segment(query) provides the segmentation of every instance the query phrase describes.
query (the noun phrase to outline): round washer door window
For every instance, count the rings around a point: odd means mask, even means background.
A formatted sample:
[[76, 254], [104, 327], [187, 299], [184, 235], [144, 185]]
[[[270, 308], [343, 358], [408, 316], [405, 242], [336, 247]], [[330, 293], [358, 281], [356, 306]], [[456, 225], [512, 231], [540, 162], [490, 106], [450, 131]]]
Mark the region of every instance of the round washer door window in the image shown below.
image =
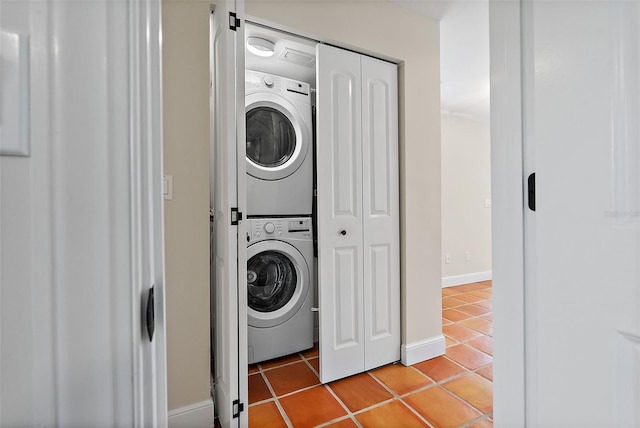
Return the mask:
[[267, 168], [272, 168], [280, 166], [289, 161], [294, 153], [296, 146], [296, 132], [291, 122], [286, 116], [276, 109], [269, 107], [256, 107], [247, 112], [246, 117], [246, 155], [251, 161], [260, 166]]
[[300, 309], [310, 293], [311, 281], [309, 268], [306, 261], [300, 251], [292, 245], [278, 240], [264, 240], [251, 245], [247, 248], [247, 274], [248, 324], [253, 327], [265, 328], [277, 326], [292, 318]]
[[248, 304], [250, 308], [259, 312], [273, 312], [278, 310], [285, 306], [291, 299], [294, 294], [298, 281], [295, 267], [289, 258], [284, 254], [274, 251], [264, 251], [250, 258], [247, 265]]

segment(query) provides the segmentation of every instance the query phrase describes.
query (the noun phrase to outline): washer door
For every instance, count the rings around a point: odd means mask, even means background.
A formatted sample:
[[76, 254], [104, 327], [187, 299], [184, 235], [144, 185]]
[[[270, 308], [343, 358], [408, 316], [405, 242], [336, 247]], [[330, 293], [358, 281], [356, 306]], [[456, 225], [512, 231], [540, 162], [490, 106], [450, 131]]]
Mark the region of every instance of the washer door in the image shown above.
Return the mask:
[[310, 133], [300, 114], [290, 101], [276, 94], [262, 92], [246, 95], [246, 145], [247, 173], [259, 179], [268, 180], [276, 180], [284, 178], [295, 172], [303, 162], [309, 149], [310, 139]]
[[310, 285], [310, 274], [308, 266], [302, 254], [293, 246], [284, 242], [275, 240], [268, 240], [259, 242], [248, 247], [247, 277], [248, 297], [248, 325], [255, 327], [274, 327], [285, 322], [297, 313], [307, 297]]

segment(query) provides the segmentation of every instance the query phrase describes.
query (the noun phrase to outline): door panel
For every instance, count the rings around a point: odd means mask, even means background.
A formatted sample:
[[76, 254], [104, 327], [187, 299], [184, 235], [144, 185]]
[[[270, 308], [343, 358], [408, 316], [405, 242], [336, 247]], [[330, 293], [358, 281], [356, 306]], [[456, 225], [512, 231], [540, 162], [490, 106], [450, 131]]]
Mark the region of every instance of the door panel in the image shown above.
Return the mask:
[[532, 426], [640, 426], [637, 407], [640, 400], [640, 365], [638, 341], [640, 333], [640, 185], [638, 178], [639, 158], [640, 66], [640, 5], [634, 2], [533, 2], [525, 10], [524, 57], [532, 59], [525, 74], [524, 108], [528, 113], [525, 126], [527, 153], [533, 148], [536, 168], [536, 213], [525, 209], [531, 237], [526, 239], [526, 371], [527, 423]]
[[232, 207], [246, 213], [244, 181], [245, 165], [244, 54], [244, 36], [242, 23], [235, 31], [230, 29], [230, 12], [234, 11], [240, 18], [243, 13], [243, 1], [218, 1], [211, 19], [211, 90], [211, 170], [213, 175], [212, 202], [215, 214], [215, 315], [216, 329], [215, 358], [215, 394], [218, 417], [222, 426], [247, 426], [247, 411], [234, 418], [234, 399], [247, 404], [247, 351], [247, 343], [246, 247], [238, 244], [245, 241], [238, 238], [246, 235], [246, 227], [242, 221], [233, 226], [231, 216]]
[[370, 369], [400, 359], [400, 282], [399, 259], [399, 202], [397, 65], [362, 56], [362, 109], [363, 195], [364, 289], [365, 369]]
[[362, 270], [362, 204], [361, 102], [360, 57], [353, 53], [323, 45], [317, 45], [317, 161], [320, 166], [317, 180], [318, 196], [318, 239], [319, 243], [318, 272], [320, 335], [320, 374], [322, 383], [363, 371], [364, 339], [362, 312], [359, 308], [363, 285]]

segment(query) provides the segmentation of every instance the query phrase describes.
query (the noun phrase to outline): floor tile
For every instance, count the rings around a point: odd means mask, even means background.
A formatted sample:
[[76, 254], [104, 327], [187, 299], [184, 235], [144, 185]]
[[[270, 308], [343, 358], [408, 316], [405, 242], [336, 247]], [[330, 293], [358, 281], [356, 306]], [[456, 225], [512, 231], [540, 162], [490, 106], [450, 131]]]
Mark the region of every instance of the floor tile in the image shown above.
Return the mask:
[[355, 416], [364, 428], [413, 427], [424, 427], [428, 426], [404, 404], [398, 400], [394, 401], [359, 414]]
[[326, 426], [326, 427], [335, 428], [356, 428], [358, 427], [355, 422], [354, 423], [352, 419], [348, 418], [349, 419], [344, 419], [335, 423]]
[[436, 386], [410, 395], [404, 398], [405, 401], [437, 428], [450, 428], [457, 427], [461, 425], [477, 418], [482, 415], [478, 411], [446, 391], [441, 386]]
[[493, 320], [492, 312], [490, 312], [486, 314], [479, 317], [486, 320], [492, 322]]
[[476, 302], [474, 303], [475, 305], [483, 307], [483, 308], [492, 309], [492, 302], [489, 300], [484, 300], [482, 301]]
[[447, 297], [452, 296], [463, 293], [455, 289], [455, 287], [448, 287], [442, 289], [442, 295]]
[[443, 326], [443, 333], [448, 336], [460, 342], [462, 342], [473, 339], [482, 335], [482, 334], [476, 331], [461, 325], [457, 324], [450, 324], [452, 325]]
[[446, 347], [452, 346], [457, 344], [460, 343], [451, 338], [445, 335], [445, 339]]
[[483, 307], [472, 304], [467, 305], [461, 306], [456, 308], [457, 311], [463, 312], [475, 317], [475, 316], [479, 316], [487, 314], [491, 312], [491, 310]]
[[347, 414], [345, 410], [324, 386], [316, 386], [316, 387], [282, 398], [280, 402], [294, 427], [299, 428], [311, 427], [331, 421]]
[[468, 303], [472, 303], [484, 300], [487, 300], [483, 298], [473, 295], [469, 293], [464, 293], [466, 294], [457, 295], [456, 294], [455, 299]]
[[466, 344], [486, 353], [493, 356], [492, 348], [493, 350], [492, 342], [493, 344], [493, 338], [489, 336], [482, 336], [477, 338], [470, 341], [466, 342]]
[[492, 364], [488, 366], [478, 370], [475, 372], [481, 375], [487, 379], [491, 381], [493, 381], [493, 366]]
[[293, 354], [287, 356], [267, 361], [260, 363], [261, 368], [264, 370], [270, 369], [276, 367], [282, 366], [282, 365], [290, 363], [301, 360], [301, 357], [297, 354]]
[[467, 319], [471, 317], [472, 316], [468, 314], [457, 310], [458, 309], [446, 309], [442, 311], [442, 317], [448, 320], [456, 322], [461, 321]]
[[251, 364], [253, 365], [249, 365], [248, 372], [249, 374], [253, 374], [259, 372], [259, 369], [257, 364]]
[[400, 364], [392, 364], [373, 371], [372, 374], [374, 375], [398, 395], [402, 395], [433, 383], [431, 380], [418, 371], [411, 367], [406, 367]]
[[442, 318], [442, 323], [443, 327], [445, 325], [451, 324], [451, 321], [448, 320], [444, 318]]
[[313, 385], [319, 384], [318, 378], [305, 363], [301, 362], [277, 368], [264, 372], [275, 393], [278, 397]]
[[466, 428], [492, 428], [493, 426], [493, 422], [490, 418], [485, 418], [473, 423], [474, 424], [468, 425], [468, 427]]
[[272, 398], [272, 395], [263, 379], [262, 375], [258, 373], [258, 374], [249, 375], [248, 380], [248, 396], [249, 404], [251, 404], [271, 398]]
[[282, 427], [286, 428], [287, 426], [278, 409], [274, 401], [269, 402], [249, 407], [249, 428], [278, 428]]
[[311, 365], [316, 371], [318, 373], [320, 372], [319, 365], [319, 358], [311, 358], [313, 359], [308, 359], [308, 361]]
[[319, 343], [315, 341], [313, 348], [303, 351], [302, 354], [305, 358], [310, 358], [319, 356]]
[[493, 411], [493, 403], [492, 382], [477, 374], [471, 373], [445, 383], [443, 386], [447, 389], [471, 404], [483, 413], [489, 413]]
[[442, 303], [443, 307], [450, 308], [460, 306], [465, 304], [466, 303], [462, 301], [452, 297], [446, 297], [448, 298], [443, 298]]
[[486, 335], [492, 335], [493, 333], [492, 327], [492, 323], [486, 320], [479, 318], [474, 318], [465, 320], [459, 322], [459, 324], [465, 326], [482, 333]]
[[488, 290], [484, 289], [486, 290], [477, 291], [473, 291], [468, 294], [471, 294], [480, 297], [484, 300], [490, 300], [492, 297], [492, 292], [489, 290]]
[[363, 373], [331, 383], [329, 386], [348, 408], [353, 413], [394, 397], [367, 373]]
[[413, 366], [437, 382], [440, 382], [444, 380], [460, 374], [467, 371], [466, 370], [445, 357], [442, 356], [416, 364]]
[[446, 356], [452, 360], [471, 370], [474, 370], [492, 362], [493, 361], [492, 357], [482, 352], [463, 344], [450, 347], [446, 349]]

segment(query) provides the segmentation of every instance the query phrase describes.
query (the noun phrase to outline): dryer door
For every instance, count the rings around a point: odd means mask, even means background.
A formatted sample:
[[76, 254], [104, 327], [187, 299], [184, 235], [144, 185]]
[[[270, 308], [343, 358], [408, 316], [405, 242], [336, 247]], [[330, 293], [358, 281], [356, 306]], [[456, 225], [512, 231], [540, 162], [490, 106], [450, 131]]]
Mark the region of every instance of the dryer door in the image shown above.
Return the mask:
[[311, 136], [309, 127], [293, 104], [279, 95], [264, 92], [246, 95], [246, 142], [247, 173], [259, 179], [266, 180], [276, 180], [284, 178], [295, 172], [303, 162], [308, 152]]
[[309, 268], [302, 254], [293, 246], [284, 242], [275, 240], [266, 240], [249, 246], [248, 251], [247, 274], [248, 300], [248, 325], [255, 327], [271, 327], [279, 325], [285, 322], [297, 313], [306, 298], [310, 288], [310, 273]]

